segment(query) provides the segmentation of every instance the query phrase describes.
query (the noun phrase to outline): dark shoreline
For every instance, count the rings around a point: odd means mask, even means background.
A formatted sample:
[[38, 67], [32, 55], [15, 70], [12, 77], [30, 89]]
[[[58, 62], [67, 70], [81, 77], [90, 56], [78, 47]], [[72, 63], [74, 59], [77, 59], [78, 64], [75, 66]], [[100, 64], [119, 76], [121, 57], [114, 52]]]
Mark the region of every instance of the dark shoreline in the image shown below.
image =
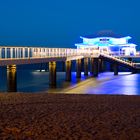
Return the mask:
[[81, 140], [111, 140], [109, 139], [118, 140], [124, 140], [122, 139], [131, 140], [140, 139], [140, 96], [128, 95], [82, 95], [66, 94], [30, 93], [26, 94], [20, 93], [0, 93], [0, 139], [8, 138], [12, 139], [44, 139], [51, 140], [64, 139], [72, 140], [70, 139]]

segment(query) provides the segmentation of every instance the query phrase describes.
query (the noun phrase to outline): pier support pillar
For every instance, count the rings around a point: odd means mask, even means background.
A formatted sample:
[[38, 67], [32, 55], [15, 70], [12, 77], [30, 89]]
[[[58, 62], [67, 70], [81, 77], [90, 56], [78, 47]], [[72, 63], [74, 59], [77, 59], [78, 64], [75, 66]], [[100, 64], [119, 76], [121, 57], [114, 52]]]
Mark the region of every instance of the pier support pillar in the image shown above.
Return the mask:
[[114, 71], [114, 75], [118, 75], [118, 66], [119, 65], [115, 64], [113, 66]]
[[81, 59], [77, 59], [79, 60], [76, 60], [76, 76], [77, 78], [81, 78]]
[[94, 70], [94, 58], [91, 58], [90, 63], [90, 72], [93, 76]]
[[84, 75], [88, 76], [88, 58], [84, 58]]
[[132, 69], [132, 74], [138, 73], [137, 72], [137, 70], [136, 69]]
[[65, 71], [66, 64], [65, 61], [62, 61], [62, 72], [66, 72]]
[[99, 59], [99, 72], [103, 72], [105, 70], [105, 66], [104, 61], [103, 59]]
[[67, 61], [65, 62], [66, 74], [66, 81], [71, 81], [71, 61]]
[[96, 77], [98, 76], [99, 70], [99, 58], [94, 58], [93, 65], [94, 63], [93, 68], [93, 76]]
[[95, 77], [97, 77], [99, 72], [99, 58], [91, 58], [91, 74]]
[[54, 60], [53, 62], [49, 62], [49, 86], [53, 88], [54, 87], [56, 87], [56, 63]]
[[8, 65], [7, 68], [7, 91], [10, 92], [16, 92], [17, 90], [17, 76], [16, 69], [16, 65]]
[[110, 70], [112, 73], [114, 68], [112, 67], [114, 67], [112, 63], [110, 63]]

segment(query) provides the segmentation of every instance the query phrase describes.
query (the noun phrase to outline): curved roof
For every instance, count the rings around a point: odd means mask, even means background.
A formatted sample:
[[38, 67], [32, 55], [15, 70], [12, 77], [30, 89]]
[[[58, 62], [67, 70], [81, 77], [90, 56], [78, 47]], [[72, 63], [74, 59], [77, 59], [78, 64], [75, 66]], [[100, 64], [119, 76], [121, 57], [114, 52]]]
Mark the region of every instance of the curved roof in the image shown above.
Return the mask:
[[124, 34], [122, 37], [122, 35], [114, 33], [112, 30], [104, 30], [97, 32], [91, 35], [84, 36], [82, 37], [88, 38], [92, 38], [103, 37], [107, 37], [120, 38], [125, 36]]

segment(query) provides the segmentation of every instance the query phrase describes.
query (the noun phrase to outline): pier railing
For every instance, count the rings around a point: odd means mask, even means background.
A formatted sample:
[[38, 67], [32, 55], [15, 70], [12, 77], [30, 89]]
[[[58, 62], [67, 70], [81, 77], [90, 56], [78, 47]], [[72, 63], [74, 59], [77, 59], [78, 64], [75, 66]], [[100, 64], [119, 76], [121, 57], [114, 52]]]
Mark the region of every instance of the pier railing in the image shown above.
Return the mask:
[[[121, 57], [112, 55], [105, 51], [101, 52], [97, 49], [94, 49], [94, 50], [90, 48], [85, 49], [81, 49], [63, 48], [47, 48], [41, 47], [43, 48], [35, 47], [24, 47], [4, 46], [0, 46], [0, 59], [26, 59], [43, 58], [60, 57], [66, 57], [72, 59], [72, 58], [74, 59], [80, 57], [99, 57], [101, 55], [105, 57], [107, 57], [111, 59], [125, 64], [130, 66], [135, 67], [136, 65], [136, 64]], [[138, 56], [140, 53], [139, 51], [137, 54]]]
[[61, 48], [32, 48], [32, 57], [38, 57], [36, 58], [43, 57], [60, 57], [73, 56], [80, 55], [80, 53], [78, 53], [77, 49], [73, 49]]
[[39, 58], [56, 57], [62, 57], [73, 56], [77, 56], [82, 55], [82, 54], [81, 50], [76, 49], [62, 48], [45, 48], [29, 47], [0, 47], [0, 59], [17, 59], [21, 58], [19, 59], [35, 58]]
[[100, 53], [100, 55], [108, 58], [116, 61], [127, 65], [133, 67], [135, 67], [135, 63], [134, 63], [131, 61], [124, 59], [120, 57], [116, 57], [108, 54], [102, 53]]
[[0, 46], [0, 59], [17, 59], [40, 58], [58, 57], [64, 57], [81, 56], [87, 57], [92, 56], [97, 56], [98, 58], [99, 54], [99, 51], [97, 50], [87, 49], [88, 50], [80, 49], [64, 48], [47, 48], [41, 47], [43, 48], [33, 47], [17, 47], [11, 46], [13, 47], [9, 46], [10, 47], [6, 46]]

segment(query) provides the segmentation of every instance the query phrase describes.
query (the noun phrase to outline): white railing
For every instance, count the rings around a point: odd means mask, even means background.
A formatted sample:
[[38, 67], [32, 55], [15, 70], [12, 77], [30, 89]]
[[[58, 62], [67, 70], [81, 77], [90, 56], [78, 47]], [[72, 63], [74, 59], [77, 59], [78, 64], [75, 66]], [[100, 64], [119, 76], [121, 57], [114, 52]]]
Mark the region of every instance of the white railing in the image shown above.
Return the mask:
[[119, 62], [133, 67], [136, 65], [131, 61], [124, 59], [123, 59], [119, 57], [112, 56], [108, 54], [102, 53], [99, 54], [103, 56], [111, 59]]
[[0, 45], [0, 59], [6, 59], [21, 58], [27, 58], [32, 56], [32, 49], [28, 47], [1, 47]]
[[14, 59], [25, 58], [38, 58], [55, 57], [60, 57], [73, 56], [77, 56], [82, 54], [82, 52], [77, 50], [77, 49], [61, 48], [45, 48], [29, 47], [7, 47], [3, 46], [5, 47], [0, 47], [0, 59], [12, 59], [16, 58]]
[[101, 52], [98, 50], [94, 50], [89, 48], [87, 49], [81, 49], [63, 48], [47, 48], [29, 47], [14, 47], [0, 46], [0, 59], [17, 59], [40, 58], [58, 57], [72, 57], [76, 56], [91, 57], [99, 57], [101, 55], [109, 58], [114, 60], [128, 65], [131, 66], [135, 67], [136, 65], [136, 64], [132, 62], [122, 58], [118, 56], [114, 56], [110, 54], [106, 51]]

